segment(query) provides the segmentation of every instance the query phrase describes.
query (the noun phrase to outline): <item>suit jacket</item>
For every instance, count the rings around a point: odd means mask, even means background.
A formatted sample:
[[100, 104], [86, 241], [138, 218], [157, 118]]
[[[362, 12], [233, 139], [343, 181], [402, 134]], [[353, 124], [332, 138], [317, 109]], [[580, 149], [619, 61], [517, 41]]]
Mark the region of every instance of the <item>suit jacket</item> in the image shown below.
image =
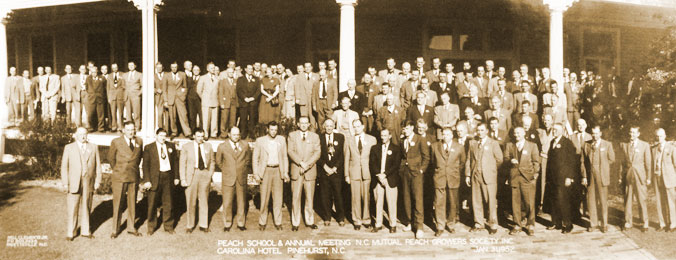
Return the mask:
[[72, 92], [71, 94], [74, 102], [75, 101], [86, 102], [87, 94], [86, 92], [87, 88], [87, 83], [89, 75], [87, 74], [78, 74], [77, 77], [76, 88], [77, 90]]
[[497, 112], [497, 116], [499, 124], [499, 129], [502, 130], [507, 131], [512, 128], [512, 123], [510, 114], [511, 114], [509, 110], [500, 109], [498, 110], [488, 109], [490, 110], [485, 110], [483, 114], [483, 117], [486, 122], [492, 117], [494, 117], [494, 112]]
[[567, 102], [567, 108], [568, 112], [572, 112], [579, 111], [580, 109], [582, 91], [582, 87], [579, 83], [575, 82], [567, 82], [564, 86], [565, 93]]
[[406, 117], [404, 110], [400, 106], [395, 106], [392, 112], [389, 111], [387, 106], [382, 106], [377, 112], [376, 121], [376, 125], [378, 130], [387, 129], [392, 132], [393, 139], [398, 138], [401, 132], [402, 128], [401, 124], [405, 121]]
[[[456, 88], [457, 94], [457, 96], [459, 100], [465, 97], [469, 97], [470, 93], [470, 87], [472, 84], [472, 82], [467, 81], [460, 79], [457, 84], [457, 90]], [[479, 96], [481, 96], [480, 90], [479, 90]]]
[[423, 174], [429, 166], [431, 159], [430, 150], [426, 143], [426, 141], [421, 135], [414, 134], [412, 141], [409, 143], [408, 152], [406, 149], [406, 136], [401, 141], [402, 157], [401, 166], [399, 167], [403, 168], [406, 167], [412, 175], [416, 175]]
[[378, 182], [378, 174], [383, 173], [385, 174], [389, 187], [393, 188], [399, 186], [400, 178], [399, 170], [401, 159], [401, 148], [391, 142], [390, 143], [387, 148], [385, 163], [385, 169], [381, 169], [383, 148], [383, 144], [379, 142], [371, 148], [370, 155], [369, 155], [371, 179], [371, 188], [375, 187]]
[[[410, 120], [414, 121], [414, 122], [421, 118], [426, 122], [428, 126], [428, 130], [427, 133], [432, 133], [433, 127], [432, 123], [434, 122], [434, 110], [433, 108], [429, 106], [425, 106], [425, 111], [421, 114], [419, 108], [418, 110], [418, 106], [412, 106], [408, 108], [407, 117]], [[416, 128], [417, 130], [417, 125]]]
[[[143, 173], [142, 183], [149, 182], [151, 183], [150, 191], [156, 191], [160, 185], [159, 181], [160, 175], [160, 156], [156, 141], [146, 145], [143, 151]], [[179, 180], [178, 161], [178, 152], [174, 144], [169, 142], [165, 142], [167, 155], [171, 168], [170, 172], [174, 180]]]
[[302, 105], [312, 105], [313, 79], [308, 80], [305, 73], [295, 75], [294, 84], [294, 92], [297, 104]]
[[139, 165], [142, 158], [143, 142], [141, 138], [137, 137], [133, 138], [134, 149], [132, 150], [123, 136], [121, 136], [114, 139], [111, 143], [110, 149], [108, 153], [109, 160], [113, 173], [111, 178], [113, 182], [138, 182], [139, 176]]
[[[503, 163], [507, 164], [510, 170], [510, 183], [512, 187], [519, 187], [519, 178], [523, 178], [530, 183], [534, 183], [536, 181], [535, 174], [539, 174], [540, 170], [540, 153], [536, 144], [529, 141], [525, 141], [521, 151], [519, 151], [515, 142], [506, 143]], [[514, 164], [510, 161], [513, 159], [517, 159], [518, 163]]]
[[101, 182], [101, 176], [100, 157], [97, 146], [90, 143], [85, 144], [86, 148], [83, 152], [76, 141], [65, 146], [61, 164], [61, 175], [62, 183], [66, 186], [69, 193], [79, 193], [82, 191], [81, 186], [88, 186], [90, 191], [94, 191], [94, 185]]
[[473, 84], [477, 86], [479, 89], [479, 97], [487, 97], [489, 94], [488, 84], [489, 80], [485, 75], [483, 77], [479, 77], [478, 75], [473, 78]]
[[[73, 99], [73, 91], [76, 89], [78, 77], [74, 74], [70, 73], [72, 74], [67, 74], [61, 77], [61, 94], [63, 98], [66, 102], [71, 102]], [[77, 93], [79, 96], [79, 90]], [[78, 95], [78, 99], [79, 101], [79, 97]]]
[[466, 176], [472, 176], [473, 178], [477, 178], [481, 177], [481, 181], [485, 184], [493, 184], [497, 183], [497, 169], [502, 164], [503, 158], [503, 154], [499, 144], [497, 141], [487, 137], [483, 145], [480, 145], [480, 140], [470, 140], [470, 147], [466, 164], [465, 173]]
[[238, 99], [236, 89], [237, 80], [233, 78], [231, 84], [229, 78], [224, 78], [219, 83], [219, 87], [218, 93], [219, 105], [226, 108], [237, 107], [238, 103]]
[[576, 156], [575, 146], [573, 144], [567, 137], [561, 137], [558, 144], [554, 145], [556, 138], [553, 138], [550, 142], [549, 149], [547, 153], [547, 163], [546, 170], [547, 182], [552, 184], [555, 186], [564, 186], [566, 177], [574, 180], [578, 179], [580, 172], [578, 167], [571, 167], [571, 165], [579, 165], [579, 160]]
[[451, 143], [450, 149], [444, 150], [444, 143], [440, 141], [433, 144], [432, 147], [432, 155], [435, 166], [434, 177], [434, 188], [452, 188], [454, 189], [459, 187], [461, 175], [461, 170], [464, 166], [466, 162], [466, 155], [464, 147], [456, 141]]
[[484, 116], [484, 111], [488, 109], [488, 100], [484, 98], [478, 98], [478, 102], [473, 104], [471, 98], [467, 97], [460, 99], [459, 103], [460, 111], [464, 118], [464, 112], [467, 107], [472, 107], [475, 114], [475, 115], [479, 115]]
[[[331, 108], [338, 105], [338, 90], [337, 83], [336, 79], [327, 79], [325, 89], [326, 92], [323, 94], [328, 104], [328, 107]], [[314, 108], [319, 102], [319, 91], [320, 81], [315, 81], [312, 86], [312, 102]], [[354, 102], [352, 106], [354, 108]]]
[[[523, 113], [521, 112], [516, 112], [512, 114], [512, 125], [515, 126], [519, 126], [523, 127]], [[539, 127], [539, 119], [537, 114], [530, 112], [532, 113], [528, 113], [528, 114], [532, 120], [531, 124], [531, 128], [536, 129], [540, 128]]]
[[[317, 166], [316, 164], [319, 159], [321, 151], [319, 137], [316, 133], [308, 131], [306, 133], [306, 138], [303, 142], [301, 131], [297, 130], [289, 133], [288, 140], [288, 157], [291, 161], [290, 174], [292, 180], [298, 180], [298, 179], [310, 181], [315, 180], [317, 176]], [[300, 166], [301, 162], [305, 162], [310, 168], [305, 172], [303, 172]]]
[[583, 176], [594, 177], [596, 181], [601, 181], [603, 186], [610, 186], [610, 176], [611, 166], [615, 160], [615, 155], [612, 143], [605, 140], [600, 140], [599, 147], [595, 147], [593, 140], [589, 140], [583, 144], [581, 163], [581, 171]]
[[[585, 133], [580, 133], [579, 131], [575, 131], [569, 138], [572, 142], [574, 145], [576, 149], [576, 154], [581, 155], [585, 145], [588, 141], [592, 140], [592, 136], [588, 133], [584, 132]], [[579, 136], [579, 134], [581, 134], [581, 141]]]
[[439, 76], [440, 73], [442, 72], [440, 68], [435, 75], [435, 73], [434, 70], [430, 70], [424, 73], [425, 77], [429, 79], [429, 83], [435, 83], [440, 81]]
[[489, 134], [489, 137], [498, 142], [501, 148], [504, 148], [506, 143], [510, 141], [509, 138], [509, 134], [507, 130], [499, 129], [498, 129], [497, 133], [497, 137], [494, 136], [494, 131], [489, 129], [488, 136]]
[[521, 92], [514, 95], [514, 103], [516, 106], [516, 111], [519, 113], [523, 112], [522, 111], [522, 104], [524, 100], [529, 100], [530, 104], [531, 111], [535, 111], [538, 107], [538, 98], [534, 94]]
[[287, 146], [286, 139], [281, 136], [276, 136], [275, 139], [271, 140], [268, 135], [256, 138], [254, 151], [253, 152], [252, 163], [254, 175], [260, 177], [258, 178], [263, 179], [266, 166], [267, 168], [269, 156], [264, 147], [268, 146], [268, 142], [276, 142], [278, 145], [278, 152], [277, 150], [279, 166], [281, 176], [285, 176], [288, 175], [288, 167]]
[[48, 77], [47, 87], [43, 93], [43, 96], [44, 94], [46, 98], [52, 98], [56, 96], [58, 97], [60, 88], [61, 87], [60, 82], [60, 78], [58, 75], [54, 74], [50, 74]]
[[170, 106], [174, 105], [174, 104], [177, 99], [182, 102], [185, 102], [187, 95], [187, 85], [185, 73], [181, 71], [176, 72], [177, 79], [174, 79], [174, 75], [170, 72], [165, 74], [165, 81], [164, 79], [165, 90], [166, 90], [163, 96], [163, 100]]
[[[156, 102], [161, 102], [165, 100], [166, 100], [167, 85], [166, 85], [169, 74], [168, 72], [162, 72], [158, 75], [157, 71], [154, 74], [154, 91], [156, 98]], [[161, 104], [155, 104], [156, 106], [159, 105], [163, 105]]]
[[434, 120], [435, 125], [441, 128], [448, 126], [453, 127], [455, 126], [457, 122], [460, 118], [460, 114], [459, 107], [454, 104], [450, 104], [447, 110], [442, 104], [434, 108]]
[[114, 73], [110, 73], [107, 78], [106, 82], [106, 86], [108, 102], [119, 101], [125, 101], [126, 97], [125, 94], [125, 85], [126, 79], [125, 81], [123, 77], [123, 73], [118, 72], [117, 80], [116, 82]]
[[672, 188], [676, 187], [676, 147], [672, 144], [666, 143], [661, 154], [659, 149], [659, 144], [655, 145], [652, 149], [653, 158], [653, 168], [656, 178], [662, 178], [665, 188]]
[[[245, 75], [237, 79], [236, 92], [238, 99], [238, 105], [241, 107], [254, 107], [258, 106], [260, 98], [262, 94], [260, 91], [261, 84], [260, 79], [252, 75], [251, 81], [248, 80], [246, 75]], [[248, 103], [243, 100], [248, 97], [252, 97], [255, 99]]]
[[353, 135], [354, 131], [352, 122], [360, 118], [359, 114], [352, 110], [345, 111], [341, 109], [333, 112], [332, 119], [335, 122], [337, 130], [345, 134]]
[[357, 140], [358, 140], [356, 136], [348, 136], [346, 139], [348, 150], [345, 154], [345, 159], [344, 166], [347, 172], [346, 173], [350, 180], [371, 180], [371, 175], [369, 165], [370, 153], [371, 149], [377, 142], [376, 138], [363, 132], [362, 147], [361, 153], [359, 152]]
[[492, 78], [489, 79], [487, 90], [487, 96], [489, 96], [489, 97], [498, 93], [499, 91], [498, 81], [500, 78], [494, 73]]
[[140, 96], [142, 92], [141, 87], [143, 85], [142, 81], [143, 77], [141, 72], [135, 71], [133, 72], [128, 72], [124, 74], [125, 86], [127, 97], [134, 96]]
[[621, 170], [621, 176], [624, 182], [633, 180], [633, 175], [637, 175], [641, 185], [645, 185], [647, 180], [651, 177], [650, 175], [652, 171], [652, 163], [650, 147], [648, 143], [641, 140], [638, 140], [636, 148], [632, 148], [630, 143], [622, 143], [621, 146], [620, 160]]
[[344, 155], [349, 151], [347, 146], [345, 144], [345, 135], [338, 133], [333, 133], [333, 155], [329, 159], [329, 146], [327, 142], [327, 134], [323, 132], [319, 137], [321, 148], [320, 158], [317, 163], [320, 174], [319, 176], [328, 177], [326, 172], [324, 169], [324, 164], [330, 168], [337, 167], [337, 173], [330, 176], [343, 176], [344, 172], [344, 166], [345, 164]]
[[199, 100], [201, 98], [200, 97], [197, 92], [197, 87], [199, 80], [202, 77], [199, 75], [194, 75], [191, 77], [186, 77], [186, 83], [188, 90], [187, 89], [188, 94], [187, 95], [188, 99], [195, 100], [195, 99]]
[[[87, 77], [86, 89], [85, 94], [86, 97], [84, 101], [92, 104], [95, 103], [106, 103], [104, 98], [106, 87], [106, 79], [102, 76], [97, 75], [93, 76], [91, 75]], [[87, 112], [90, 113], [90, 111]]]
[[446, 82], [444, 90], [441, 87], [442, 82], [435, 82], [431, 84], [430, 89], [436, 92], [438, 99], [438, 101], [436, 105], [442, 105], [441, 96], [443, 93], [447, 93], [449, 95], [450, 101], [451, 103], [456, 104], [457, 104], [458, 97], [457, 96], [457, 92], [455, 84]]
[[[199, 80], [197, 87], [197, 93], [201, 99], [201, 105], [204, 107], [219, 107], [218, 94], [218, 88], [219, 82], [218, 78], [215, 74], [212, 79], [209, 73], [208, 74], [202, 75]], [[260, 96], [260, 91], [258, 91], [258, 92]], [[253, 101], [252, 103], [258, 103]], [[257, 85], [260, 87], [260, 84]]]
[[248, 142], [244, 140], [238, 141], [239, 148], [236, 152], [232, 145], [232, 142], [228, 139], [223, 142], [218, 146], [215, 161], [222, 173], [222, 185], [231, 187], [235, 185], [247, 185], [247, 178], [249, 173], [252, 173], [251, 163], [252, 153]]
[[413, 101], [420, 85], [420, 82], [412, 79], [409, 79], [402, 84], [400, 90], [400, 95], [401, 99], [400, 104], [402, 104], [402, 107], [406, 108], [406, 109], [412, 106], [414, 106]]
[[501, 97], [501, 108], [507, 110], [511, 113], [514, 109], [514, 98], [513, 94], [506, 91], [505, 90], [501, 96], [498, 89], [491, 95]]
[[[367, 99], [363, 94], [358, 91], [355, 91], [354, 95], [350, 98], [351, 102], [350, 110], [352, 110], [360, 114], [367, 110]], [[336, 99], [340, 102], [344, 97], [349, 97], [349, 95], [348, 91], [343, 91], [338, 94], [338, 98]]]
[[[388, 72], [390, 72], [386, 69], [382, 70], [381, 69], [378, 73], [378, 77], [381, 79], [380, 83], [385, 82], [387, 82], [388, 76]], [[402, 71], [398, 69], [395, 68], [390, 75], [396, 77], [400, 75]]]
[[[184, 144], [181, 148], [180, 158], [179, 163], [179, 174], [181, 181], [185, 180], [188, 186], [190, 186], [192, 182], [194, 174], [197, 169], [196, 166], [198, 163], [199, 158], [196, 152], [195, 141]], [[206, 142], [202, 144], [202, 153], [204, 154], [203, 159], [205, 170], [209, 171], [210, 176], [212, 176], [215, 170], [215, 160], [213, 150], [211, 144]]]

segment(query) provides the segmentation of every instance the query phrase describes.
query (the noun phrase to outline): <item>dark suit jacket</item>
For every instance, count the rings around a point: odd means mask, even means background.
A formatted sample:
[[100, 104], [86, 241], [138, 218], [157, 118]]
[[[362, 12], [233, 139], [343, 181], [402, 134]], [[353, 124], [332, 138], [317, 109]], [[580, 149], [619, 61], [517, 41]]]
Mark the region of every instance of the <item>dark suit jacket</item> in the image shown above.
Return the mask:
[[401, 158], [401, 151], [400, 147], [390, 142], [386, 156], [385, 169], [381, 170], [382, 154], [383, 144], [380, 142], [371, 148], [370, 155], [370, 171], [372, 176], [371, 180], [371, 188], [375, 187], [377, 183], [378, 178], [376, 175], [382, 172], [386, 175], [386, 178], [389, 186], [393, 188], [398, 186], [400, 181], [400, 177], [399, 173]]
[[331, 159], [329, 161], [328, 151], [327, 136], [325, 132], [319, 135], [321, 150], [320, 157], [317, 163], [317, 166], [321, 177], [327, 177], [326, 173], [324, 169], [324, 164], [331, 168], [337, 167], [337, 173], [330, 176], [332, 177], [337, 176], [343, 177], [344, 172], [344, 166], [345, 142], [345, 138], [343, 134], [337, 133], [333, 133], [334, 153]]
[[[252, 80], [248, 82], [246, 75], [245, 75], [237, 79], [237, 84], [236, 91], [238, 99], [238, 103], [241, 108], [246, 106], [251, 107], [257, 107], [259, 103], [260, 96], [262, 95], [260, 91], [260, 85], [261, 87], [260, 79], [252, 75]], [[243, 100], [248, 97], [252, 97], [256, 100], [248, 103]]]
[[[160, 159], [158, 151], [156, 142], [153, 142], [147, 145], [146, 145], [143, 151], [143, 182], [150, 182], [152, 187], [151, 188], [152, 191], [156, 191], [159, 187]], [[176, 149], [174, 144], [169, 142], [165, 142], [167, 151], [167, 155], [171, 166], [171, 173], [175, 180], [179, 180], [178, 161], [178, 152]]]
[[475, 115], [479, 115], [484, 116], [484, 111], [488, 109], [488, 100], [484, 98], [479, 98], [477, 104], [473, 104], [471, 100], [471, 98], [461, 98], [459, 102], [460, 111], [461, 117], [462, 118], [466, 120], [464, 113], [466, 108], [471, 106], [473, 108], [474, 112]]
[[[535, 183], [535, 174], [539, 174], [540, 168], [540, 153], [536, 144], [529, 141], [525, 141], [521, 152], [518, 151], [516, 143], [512, 142], [506, 144], [503, 163], [507, 164], [510, 169], [510, 183], [512, 187], [518, 187], [520, 178], [524, 179], [530, 183]], [[517, 159], [519, 163], [515, 165], [511, 162], [511, 159]]]
[[[364, 112], [365, 108], [366, 108], [368, 99], [363, 95], [365, 94], [358, 92], [360, 91], [355, 91], [355, 93], [351, 99], [351, 104], [350, 109], [356, 112], [360, 115]], [[338, 98], [337, 99], [340, 104], [341, 100], [345, 97], [349, 97], [348, 91], [343, 91], [338, 94]]]
[[457, 91], [455, 84], [451, 83], [446, 83], [446, 87], [443, 91], [441, 88], [441, 82], [435, 82], [431, 84], [430, 89], [436, 92], [439, 100], [438, 99], [437, 105], [441, 105], [442, 104], [441, 99], [441, 95], [444, 93], [448, 93], [450, 98], [450, 102], [454, 104], [457, 104], [458, 100]]
[[[512, 114], [512, 124], [514, 127], [519, 126], [523, 127], [523, 113], [516, 112]], [[535, 129], [539, 128], [539, 119], [537, 115], [537, 114], [530, 112], [532, 113], [528, 113], [532, 120], [531, 127]]]
[[[85, 102], [90, 103], [104, 103], [105, 101], [104, 97], [106, 89], [106, 79], [102, 76], [96, 75], [98, 76], [91, 76], [91, 75], [87, 77], [86, 81]], [[92, 113], [89, 110], [88, 113]]]
[[461, 172], [466, 162], [466, 155], [464, 146], [454, 140], [450, 148], [449, 152], [445, 152], [443, 142], [437, 142], [432, 145], [432, 156], [435, 164], [434, 179], [434, 184], [435, 188], [458, 188], [460, 183]]
[[113, 171], [111, 179], [114, 182], [138, 182], [139, 176], [139, 165], [142, 157], [143, 143], [142, 139], [138, 137], [134, 137], [135, 143], [134, 149], [131, 150], [124, 137], [121, 136], [112, 140], [108, 155], [110, 164]]
[[231, 187], [236, 184], [241, 185], [247, 185], [247, 178], [249, 173], [252, 173], [251, 162], [252, 164], [252, 152], [247, 141], [243, 140], [238, 141], [240, 150], [236, 152], [233, 148], [230, 139], [227, 139], [218, 146], [215, 159], [216, 163], [221, 170], [222, 174], [222, 185]]
[[407, 167], [412, 175], [418, 175], [423, 173], [427, 169], [430, 162], [430, 149], [426, 144], [426, 140], [419, 135], [415, 134], [409, 147], [408, 151], [406, 151], [405, 142], [405, 137], [401, 142], [401, 148], [403, 156], [401, 162], [401, 167]]
[[580, 161], [576, 159], [576, 149], [572, 142], [567, 137], [561, 137], [559, 143], [554, 147], [555, 138], [551, 141], [548, 156], [546, 172], [547, 176], [547, 181], [555, 186], [564, 186], [566, 177], [576, 180], [578, 179], [579, 167], [571, 167], [571, 165], [579, 165]]
[[188, 93], [187, 98], [190, 99], [195, 99], [199, 100], [200, 98], [198, 94], [197, 93], [197, 86], [199, 79], [195, 80], [192, 78], [196, 75], [192, 75], [194, 76], [192, 77], [186, 77], [186, 83], [188, 90], [187, 89]]
[[407, 119], [414, 121], [414, 122], [422, 118], [427, 124], [428, 128], [427, 133], [433, 133], [434, 110], [433, 108], [429, 106], [425, 106], [425, 110], [423, 114], [421, 114], [419, 110], [417, 105], [412, 105], [412, 106], [408, 108], [407, 115]]

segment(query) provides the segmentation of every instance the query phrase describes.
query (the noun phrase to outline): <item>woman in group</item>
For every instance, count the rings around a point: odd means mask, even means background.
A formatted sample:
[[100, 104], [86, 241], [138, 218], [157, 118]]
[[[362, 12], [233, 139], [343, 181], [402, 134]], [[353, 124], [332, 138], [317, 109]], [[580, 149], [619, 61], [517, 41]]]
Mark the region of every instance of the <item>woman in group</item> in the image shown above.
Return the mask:
[[272, 121], [279, 120], [280, 114], [280, 104], [279, 100], [280, 86], [280, 82], [278, 78], [273, 76], [273, 72], [271, 68], [267, 68], [265, 71], [265, 76], [261, 80], [261, 89], [262, 97], [260, 101], [259, 110], [259, 123], [264, 125]]

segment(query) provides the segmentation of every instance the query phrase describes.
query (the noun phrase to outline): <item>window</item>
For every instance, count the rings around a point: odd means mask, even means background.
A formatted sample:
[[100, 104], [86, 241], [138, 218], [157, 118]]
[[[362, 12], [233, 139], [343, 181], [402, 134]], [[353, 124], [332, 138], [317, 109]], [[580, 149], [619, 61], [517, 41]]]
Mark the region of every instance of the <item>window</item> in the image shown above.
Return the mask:
[[54, 71], [54, 60], [53, 37], [50, 35], [40, 35], [36, 36], [31, 36], [31, 45], [33, 66], [32, 71], [36, 71], [38, 67], [42, 66], [43, 67], [48, 66], [52, 67], [52, 71]]
[[619, 30], [599, 28], [587, 28], [583, 30], [583, 44], [582, 48], [583, 54], [584, 69], [594, 71], [598, 75], [606, 76], [611, 72], [613, 67], [619, 67], [618, 51], [619, 47]]
[[99, 69], [101, 65], [108, 65], [111, 63], [110, 56], [111, 47], [110, 44], [110, 33], [91, 33], [87, 35], [87, 61], [93, 61], [95, 65], [99, 67]]
[[453, 37], [454, 37], [452, 28], [444, 27], [433, 27], [429, 29], [430, 39], [428, 48], [432, 50], [444, 50], [449, 51], [454, 50], [453, 45]]

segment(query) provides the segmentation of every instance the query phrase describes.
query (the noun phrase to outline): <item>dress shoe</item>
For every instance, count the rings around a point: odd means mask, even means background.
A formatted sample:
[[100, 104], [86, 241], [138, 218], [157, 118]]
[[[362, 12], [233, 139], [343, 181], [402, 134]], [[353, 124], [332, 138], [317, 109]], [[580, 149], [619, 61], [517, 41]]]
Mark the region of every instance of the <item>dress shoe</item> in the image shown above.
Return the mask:
[[224, 227], [223, 230], [225, 232], [229, 232], [231, 228], [232, 227]]
[[324, 226], [330, 226], [330, 221], [324, 221]]
[[318, 229], [318, 226], [315, 224], [311, 224], [313, 225], [307, 225], [305, 226], [311, 229]]
[[265, 229], [265, 225], [260, 225], [259, 223], [259, 229], [260, 231], [264, 231]]
[[418, 229], [415, 234], [415, 238], [418, 239], [422, 239], [424, 236], [423, 230], [422, 229]]
[[295, 232], [296, 231], [298, 231], [299, 227], [297, 226], [292, 226], [292, 229], [291, 230]]
[[280, 231], [283, 230], [282, 227], [282, 225], [275, 225], [276, 230]]
[[446, 229], [450, 234], [454, 234], [455, 233], [455, 229], [452, 227], [447, 226]]
[[110, 237], [111, 239], [115, 239], [118, 235], [118, 233], [112, 233]]
[[65, 237], [66, 241], [72, 241], [75, 239], [72, 237], [66, 237], [66, 239]]
[[479, 227], [473, 227], [468, 231], [473, 233], [474, 232], [476, 232], [480, 231], [484, 228]]
[[376, 227], [374, 226], [371, 231], [372, 233], [376, 233], [380, 231], [382, 229], [382, 225], [381, 227]]
[[633, 224], [625, 223], [624, 226], [621, 227], [621, 230], [624, 231], [625, 231], [632, 228], [633, 226]]
[[370, 228], [370, 224], [364, 224], [364, 226], [367, 230], [368, 229]]
[[407, 232], [411, 230], [411, 225], [409, 224], [405, 226], [404, 225], [403, 231]]
[[392, 227], [392, 229], [391, 227], [389, 232], [392, 233], [396, 233], [397, 232], [396, 227]]
[[602, 226], [601, 228], [600, 226], [600, 230], [602, 233], [606, 233], [608, 230], [607, 226]]
[[175, 234], [175, 230], [171, 229], [172, 230], [165, 230], [166, 233], [171, 235]]
[[440, 229], [436, 231], [435, 232], [434, 236], [436, 237], [440, 237], [443, 233], [443, 230]]
[[353, 229], [358, 231], [362, 228], [361, 227], [360, 225], [355, 225], [354, 227], [355, 228]]
[[547, 227], [546, 230], [555, 230], [562, 229], [562, 227], [555, 225], [551, 225]]
[[202, 232], [206, 233], [210, 232], [210, 229], [209, 228], [205, 228], [201, 227], [198, 229]]
[[82, 237], [90, 239], [94, 239], [96, 237], [92, 234], [88, 234], [90, 235], [82, 235]]
[[509, 231], [509, 235], [517, 235], [520, 231], [520, 227], [516, 227], [514, 228]]
[[641, 230], [642, 233], [646, 233], [648, 231], [648, 227], [642, 227]]
[[655, 230], [657, 232], [661, 232], [666, 230], [666, 228], [664, 227], [660, 227]]
[[498, 230], [495, 228], [490, 227], [488, 228], [487, 229], [490, 235], [496, 234]]
[[587, 227], [587, 232], [593, 232], [595, 228], [593, 227]]
[[137, 231], [128, 231], [127, 233], [131, 235], [139, 237], [143, 235]]
[[147, 236], [152, 236], [154, 233], [154, 231], [150, 230], [148, 231], [147, 232]]
[[238, 226], [237, 228], [241, 231], [243, 231], [247, 230], [245, 226]]
[[572, 225], [568, 227], [564, 227], [562, 230], [562, 234], [566, 234], [571, 233], [572, 229], [573, 229]]
[[676, 232], [676, 227], [671, 227], [667, 230], [664, 231], [666, 232]]
[[526, 234], [529, 236], [533, 236], [534, 234], [534, 230], [531, 226], [530, 228], [526, 229]]
[[346, 222], [341, 221], [337, 224], [341, 227], [344, 227], [345, 223]]
[[193, 232], [194, 231], [194, 227], [190, 228], [186, 228], [186, 231], [185, 232], [189, 234]]

